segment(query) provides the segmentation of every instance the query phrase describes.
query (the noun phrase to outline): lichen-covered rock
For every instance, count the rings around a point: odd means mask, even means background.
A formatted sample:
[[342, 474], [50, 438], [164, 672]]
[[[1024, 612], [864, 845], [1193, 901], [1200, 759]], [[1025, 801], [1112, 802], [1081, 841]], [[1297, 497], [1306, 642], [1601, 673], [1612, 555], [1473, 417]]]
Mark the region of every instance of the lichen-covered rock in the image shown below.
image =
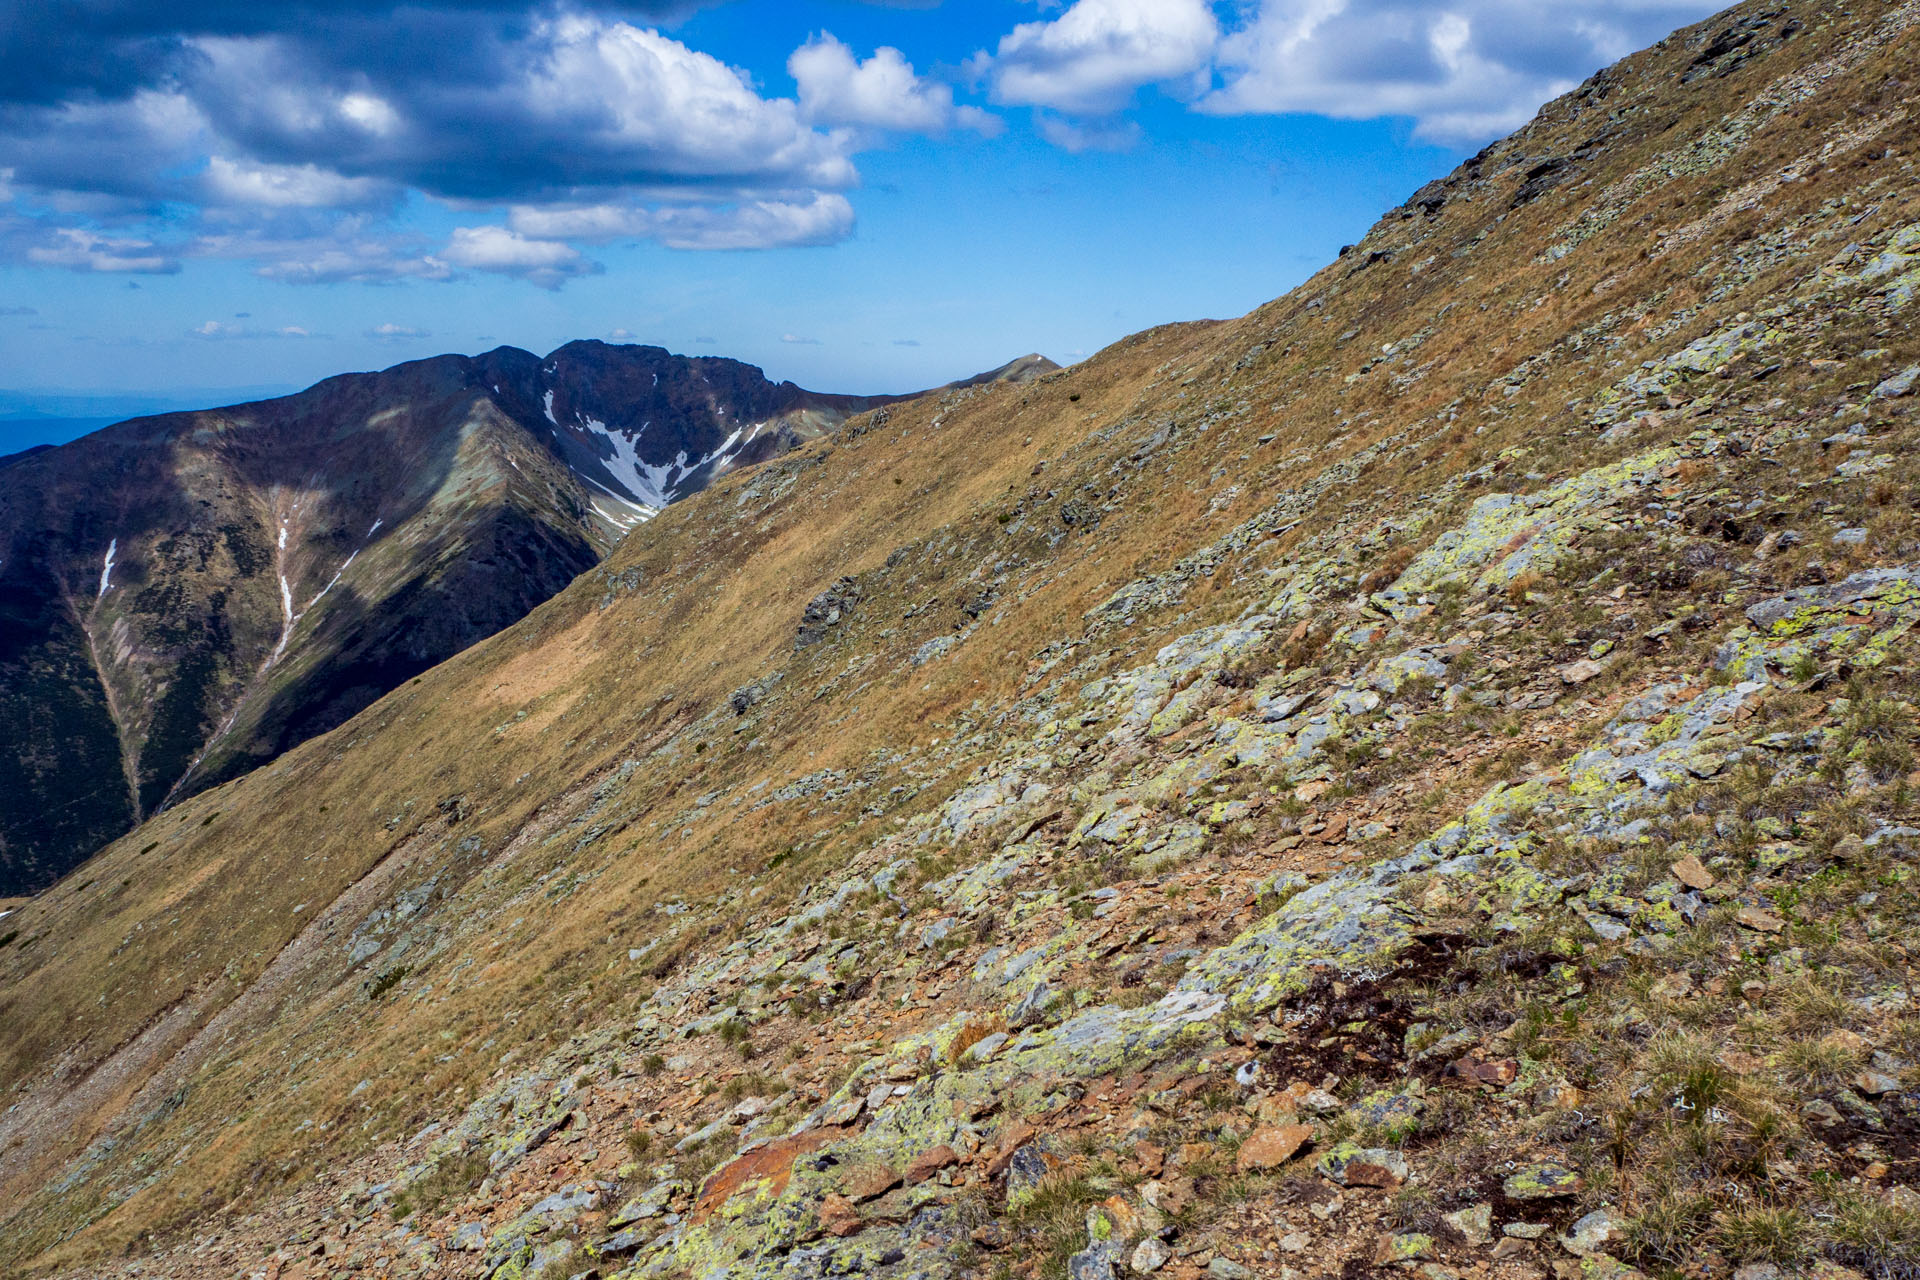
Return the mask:
[[1622, 1224], [1609, 1208], [1602, 1207], [1579, 1218], [1560, 1239], [1562, 1246], [1572, 1253], [1583, 1256], [1602, 1252], [1622, 1234]]
[[1384, 1188], [1398, 1187], [1410, 1179], [1411, 1171], [1406, 1159], [1398, 1151], [1386, 1148], [1364, 1148], [1353, 1142], [1342, 1142], [1321, 1155], [1316, 1167], [1322, 1175], [1340, 1186]]
[[1908, 367], [1882, 381], [1874, 388], [1873, 395], [1879, 399], [1891, 399], [1903, 397], [1912, 393], [1917, 383], [1920, 383], [1920, 363]]
[[829, 588], [818, 595], [806, 606], [796, 634], [795, 648], [804, 648], [820, 642], [859, 603], [862, 593], [858, 579], [851, 577], [842, 577]]
[[1416, 1231], [1383, 1237], [1374, 1253], [1375, 1265], [1390, 1265], [1410, 1263], [1434, 1256], [1434, 1242], [1431, 1236]]
[[1493, 1240], [1492, 1222], [1493, 1205], [1483, 1202], [1472, 1206], [1443, 1215], [1443, 1220], [1471, 1246], [1484, 1246]]
[[1503, 1179], [1502, 1189], [1507, 1198], [1520, 1201], [1554, 1199], [1574, 1195], [1583, 1187], [1584, 1181], [1575, 1171], [1551, 1162], [1539, 1162], [1525, 1165]]
[[1411, 595], [1434, 590], [1450, 582], [1466, 582], [1480, 592], [1504, 586], [1527, 573], [1547, 574], [1567, 554], [1582, 531], [1597, 527], [1602, 510], [1653, 483], [1678, 459], [1675, 450], [1663, 449], [1584, 473], [1535, 495], [1493, 494], [1476, 500], [1462, 525], [1438, 536], [1430, 547], [1419, 554], [1393, 584], [1396, 590]]

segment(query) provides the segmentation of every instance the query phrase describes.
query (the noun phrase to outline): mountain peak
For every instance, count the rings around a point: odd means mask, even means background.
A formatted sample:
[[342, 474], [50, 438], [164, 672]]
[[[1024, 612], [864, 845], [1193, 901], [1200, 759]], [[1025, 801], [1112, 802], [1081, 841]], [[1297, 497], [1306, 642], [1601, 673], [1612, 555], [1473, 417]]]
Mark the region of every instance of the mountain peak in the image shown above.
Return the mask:
[[0, 895], [44, 887], [131, 824], [202, 789], [225, 782], [347, 719], [385, 692], [527, 614], [669, 504], [733, 469], [768, 459], [889, 398], [822, 395], [770, 380], [746, 363], [589, 341], [570, 343], [544, 358], [507, 345], [475, 357], [447, 354], [334, 378], [274, 400], [129, 420], [71, 443], [0, 461], [0, 710], [23, 724], [54, 717], [68, 730], [51, 743], [26, 734], [0, 750]]

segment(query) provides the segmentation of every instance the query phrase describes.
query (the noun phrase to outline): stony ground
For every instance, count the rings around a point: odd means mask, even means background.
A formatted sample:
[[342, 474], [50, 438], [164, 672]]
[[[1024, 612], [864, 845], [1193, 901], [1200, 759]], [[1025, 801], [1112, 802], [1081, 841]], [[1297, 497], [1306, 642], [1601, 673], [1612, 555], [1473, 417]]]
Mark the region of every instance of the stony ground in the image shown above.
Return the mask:
[[[1604, 74], [1397, 212], [1302, 290], [1239, 322], [1146, 334], [1068, 374], [856, 420], [840, 438], [695, 498], [657, 536], [707, 538], [709, 569], [673, 577], [639, 551], [578, 584], [530, 628], [436, 674], [492, 726], [435, 756], [450, 711], [400, 700], [273, 778], [208, 803], [208, 819], [299, 801], [316, 842], [353, 759], [434, 761], [416, 816], [386, 804], [389, 853], [296, 932], [136, 1101], [70, 1151], [44, 1117], [139, 1044], [130, 1017], [91, 1072], [20, 1068], [0, 1150], [46, 1183], [8, 1182], [19, 1266], [105, 1276], [1112, 1277], [1907, 1277], [1920, 1275], [1920, 1016], [1915, 1000], [1920, 462], [1920, 220], [1907, 101], [1920, 4], [1741, 8]], [[768, 657], [732, 661], [648, 625], [733, 590], [735, 538], [818, 555]], [[722, 683], [618, 721], [605, 669], [652, 665]], [[818, 549], [896, 490], [913, 501], [867, 561]], [[43, 953], [60, 919], [93, 928], [77, 895], [22, 913]], [[605, 753], [591, 771], [537, 754], [559, 738]]]

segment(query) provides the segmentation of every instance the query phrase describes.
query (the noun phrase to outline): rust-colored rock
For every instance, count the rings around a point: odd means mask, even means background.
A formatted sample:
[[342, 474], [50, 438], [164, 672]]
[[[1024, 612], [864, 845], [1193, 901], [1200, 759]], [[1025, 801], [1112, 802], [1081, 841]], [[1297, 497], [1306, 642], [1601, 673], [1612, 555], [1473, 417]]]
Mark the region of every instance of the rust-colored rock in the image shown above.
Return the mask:
[[1240, 1172], [1269, 1170], [1279, 1167], [1294, 1156], [1313, 1139], [1312, 1127], [1302, 1124], [1289, 1124], [1259, 1129], [1246, 1139], [1239, 1149], [1235, 1165]]
[[780, 1139], [741, 1156], [714, 1171], [703, 1183], [690, 1216], [694, 1223], [702, 1222], [717, 1208], [749, 1184], [768, 1182], [771, 1194], [778, 1195], [790, 1180], [793, 1161], [840, 1135], [832, 1131], [816, 1129], [790, 1138]]
[[876, 1163], [855, 1167], [845, 1176], [844, 1187], [846, 1196], [855, 1203], [875, 1199], [902, 1183], [902, 1176], [898, 1171], [886, 1165]]
[[925, 1181], [941, 1170], [959, 1163], [960, 1157], [950, 1145], [940, 1144], [916, 1157], [909, 1163], [904, 1179], [908, 1185], [916, 1185]]
[[1134, 1146], [1134, 1157], [1136, 1165], [1144, 1175], [1150, 1178], [1157, 1178], [1165, 1168], [1166, 1154], [1164, 1149], [1150, 1142], [1141, 1141]]
[[1260, 1098], [1255, 1105], [1253, 1115], [1264, 1126], [1275, 1126], [1291, 1123], [1296, 1119], [1299, 1110], [1298, 1099], [1294, 1096], [1283, 1093]]
[[1345, 1166], [1346, 1185], [1382, 1189], [1398, 1188], [1405, 1180], [1405, 1173], [1389, 1164], [1363, 1157], [1354, 1160]]
[[997, 1155], [988, 1162], [985, 1172], [989, 1178], [995, 1178], [1004, 1173], [1016, 1152], [1036, 1135], [1037, 1131], [1032, 1125], [1024, 1121], [1019, 1121], [1008, 1127], [1000, 1137]]
[[1156, 1193], [1147, 1201], [1150, 1205], [1168, 1214], [1177, 1215], [1183, 1212], [1193, 1204], [1197, 1194], [1193, 1180], [1189, 1178], [1176, 1178], [1159, 1184]]
[[824, 1197], [819, 1210], [820, 1227], [830, 1235], [843, 1238], [859, 1231], [862, 1225], [861, 1215], [853, 1203], [844, 1196], [831, 1192]]
[[1136, 1238], [1143, 1233], [1145, 1224], [1139, 1210], [1125, 1196], [1116, 1194], [1101, 1202], [1099, 1208], [1106, 1216], [1111, 1225], [1114, 1238], [1129, 1240]]
[[1468, 1058], [1462, 1058], [1448, 1065], [1448, 1074], [1471, 1082], [1500, 1087], [1510, 1084], [1519, 1076], [1519, 1065], [1517, 1061], [1508, 1059], [1491, 1062], [1483, 1062]]
[[1004, 1228], [998, 1222], [989, 1222], [973, 1229], [969, 1237], [974, 1244], [986, 1250], [995, 1250], [1005, 1247], [1008, 1242], [1008, 1237]]

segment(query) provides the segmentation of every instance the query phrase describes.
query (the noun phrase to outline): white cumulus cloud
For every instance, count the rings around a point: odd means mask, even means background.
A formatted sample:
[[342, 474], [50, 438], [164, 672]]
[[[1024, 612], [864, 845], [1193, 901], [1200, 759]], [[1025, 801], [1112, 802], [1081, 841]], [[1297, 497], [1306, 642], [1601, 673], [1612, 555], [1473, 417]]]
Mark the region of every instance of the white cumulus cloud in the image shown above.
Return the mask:
[[1346, 119], [1412, 117], [1422, 138], [1449, 143], [1481, 142], [1524, 124], [1544, 102], [1573, 87], [1594, 70], [1722, 7], [1717, 0], [1354, 0], [1262, 0], [1248, 24], [1223, 38], [1216, 64], [1225, 84], [1200, 102], [1201, 110], [1223, 114], [1311, 113]]
[[516, 114], [533, 127], [526, 132], [567, 137], [570, 147], [588, 156], [606, 155], [605, 166], [663, 178], [778, 177], [824, 187], [850, 186], [856, 175], [843, 141], [804, 125], [794, 100], [761, 98], [742, 74], [713, 57], [652, 31], [586, 16], [566, 16], [542, 25], [539, 37], [547, 46], [514, 93]]
[[1124, 107], [1140, 87], [1159, 83], [1192, 92], [1204, 88], [1221, 31], [1211, 6], [1203, 0], [1079, 0], [1053, 20], [1021, 24], [1000, 40], [995, 54], [977, 57], [975, 67], [989, 78], [994, 100], [1007, 104], [1046, 107], [1074, 114], [1102, 114]]
[[369, 178], [349, 178], [315, 164], [283, 165], [258, 163], [217, 155], [210, 157], [204, 177], [205, 194], [211, 204], [269, 208], [334, 208], [359, 206], [390, 197], [391, 184]]
[[[850, 235], [860, 128], [814, 123], [794, 97], [763, 96], [745, 72], [649, 27], [563, 6], [497, 22], [457, 23], [407, 7], [395, 30], [432, 43], [430, 57], [367, 43], [369, 27], [347, 23], [326, 38], [301, 23], [263, 23], [260, 32], [178, 33], [179, 57], [163, 77], [125, 97], [88, 93], [0, 113], [0, 204], [22, 202], [0, 231], [0, 260], [89, 271], [174, 271], [180, 258], [249, 260], [260, 276], [292, 282], [443, 280], [476, 270], [513, 276], [547, 288], [602, 269], [560, 238], [522, 225], [462, 227], [444, 247], [428, 245], [393, 216], [415, 196], [470, 214], [542, 209], [582, 228], [583, 239], [640, 236], [691, 249], [826, 244]], [[970, 122], [946, 86], [920, 80], [896, 51], [858, 63], [834, 110], [893, 111], [900, 120]], [[178, 236], [178, 252], [156, 247]]]
[[317, 336], [303, 326], [283, 326], [275, 328], [264, 328], [214, 320], [209, 320], [189, 330], [192, 336], [204, 339], [301, 339], [312, 338]]
[[75, 271], [117, 274], [171, 274], [180, 270], [178, 260], [150, 241], [136, 238], [107, 236], [82, 228], [55, 228], [47, 240], [25, 250], [25, 261], [35, 265], [67, 268]]
[[552, 240], [532, 239], [504, 226], [457, 227], [440, 257], [454, 266], [522, 278], [547, 288], [556, 289], [569, 278], [602, 270], [599, 264], [588, 261], [570, 245]]
[[796, 198], [756, 200], [719, 204], [649, 206], [643, 205], [602, 204], [569, 207], [517, 206], [509, 212], [509, 226], [523, 235], [548, 239], [602, 242], [624, 239], [653, 239], [671, 248], [690, 250], [746, 250], [829, 245], [845, 239], [852, 234], [856, 220], [851, 203], [840, 193], [814, 193]]
[[999, 118], [973, 107], [956, 107], [952, 87], [920, 77], [899, 49], [882, 46], [867, 60], [859, 60], [852, 49], [829, 33], [822, 33], [801, 46], [789, 57], [788, 68], [797, 85], [801, 114], [809, 121], [831, 125], [858, 126], [905, 132], [939, 133], [957, 125], [991, 133], [999, 127]]
[[367, 331], [366, 337], [381, 341], [397, 342], [426, 339], [432, 336], [431, 332], [425, 329], [401, 325], [391, 322], [385, 322]]
[[449, 281], [458, 273], [449, 263], [434, 255], [418, 237], [396, 234], [365, 213], [320, 219], [318, 228], [299, 225], [275, 235], [253, 225], [199, 236], [189, 248], [193, 257], [251, 261], [258, 276], [289, 283], [387, 283], [403, 280]]

